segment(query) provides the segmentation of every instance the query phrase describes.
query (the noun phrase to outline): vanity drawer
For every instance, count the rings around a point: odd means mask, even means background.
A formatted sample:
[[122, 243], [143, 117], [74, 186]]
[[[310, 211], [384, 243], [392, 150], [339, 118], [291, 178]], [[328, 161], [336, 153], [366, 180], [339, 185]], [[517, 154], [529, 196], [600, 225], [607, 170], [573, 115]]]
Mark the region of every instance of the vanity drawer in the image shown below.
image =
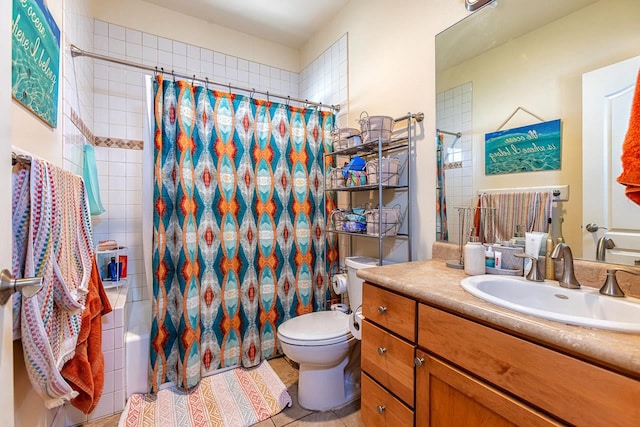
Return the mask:
[[361, 381], [361, 422], [368, 427], [386, 426], [391, 427], [412, 426], [414, 422], [414, 412], [393, 396], [373, 380], [366, 374], [363, 373]]
[[365, 318], [383, 327], [392, 331], [410, 341], [415, 342], [416, 336], [416, 322], [417, 302], [411, 299], [388, 291], [365, 282], [363, 286], [362, 313]]
[[414, 405], [414, 366], [415, 346], [396, 336], [381, 329], [366, 319], [363, 323], [363, 330], [361, 346], [361, 368], [412, 408]]
[[488, 327], [420, 303], [418, 345], [529, 403], [573, 425], [606, 426], [640, 426], [640, 406], [637, 401], [640, 394], [640, 382], [624, 376]]

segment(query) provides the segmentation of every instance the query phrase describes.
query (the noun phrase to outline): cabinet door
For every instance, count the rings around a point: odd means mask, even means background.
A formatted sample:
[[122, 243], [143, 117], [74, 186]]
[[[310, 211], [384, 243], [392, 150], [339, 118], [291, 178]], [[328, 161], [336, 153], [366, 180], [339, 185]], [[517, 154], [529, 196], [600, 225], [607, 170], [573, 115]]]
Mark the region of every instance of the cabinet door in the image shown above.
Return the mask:
[[416, 368], [416, 425], [436, 427], [465, 426], [465, 427], [482, 426], [500, 427], [505, 426], [554, 426], [561, 425], [532, 409], [524, 404], [433, 357], [418, 349], [417, 354], [418, 359], [422, 360], [422, 365]]
[[364, 425], [368, 427], [405, 427], [413, 425], [414, 414], [412, 410], [404, 405], [401, 401], [397, 399], [367, 375], [363, 373], [361, 383], [361, 420]]
[[365, 319], [363, 323], [363, 331], [361, 349], [361, 368], [411, 407], [414, 407], [414, 354], [415, 346], [379, 328]]
[[498, 387], [534, 407], [539, 408], [572, 425], [584, 426], [640, 426], [640, 381], [608, 370], [522, 339], [429, 306], [421, 304], [419, 310], [419, 322], [420, 326], [418, 345], [433, 354]]

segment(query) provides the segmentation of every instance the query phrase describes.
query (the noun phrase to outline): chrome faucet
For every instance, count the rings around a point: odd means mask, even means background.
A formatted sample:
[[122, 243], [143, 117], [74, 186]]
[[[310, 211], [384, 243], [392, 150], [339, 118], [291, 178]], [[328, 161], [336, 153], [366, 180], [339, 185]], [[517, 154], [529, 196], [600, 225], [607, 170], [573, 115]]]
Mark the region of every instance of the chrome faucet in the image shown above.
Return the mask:
[[606, 249], [614, 249], [615, 245], [614, 241], [609, 237], [604, 235], [598, 239], [596, 250], [596, 261], [605, 261], [606, 253]]
[[550, 256], [553, 260], [564, 260], [563, 265], [563, 271], [562, 276], [559, 280], [559, 285], [566, 288], [575, 289], [582, 287], [574, 275], [574, 269], [572, 251], [568, 245], [564, 243], [559, 243], [554, 248]]
[[514, 253], [514, 257], [530, 259], [532, 263], [531, 268], [529, 272], [526, 277], [527, 280], [537, 282], [544, 282], [544, 275], [541, 270], [538, 261], [538, 257], [522, 253]]
[[621, 288], [619, 286], [616, 277], [616, 272], [624, 272], [630, 274], [636, 275], [640, 275], [640, 270], [636, 270], [619, 268], [614, 268], [612, 269], [607, 269], [607, 276], [605, 282], [600, 289], [599, 293], [604, 295], [616, 297], [624, 297], [625, 295]]

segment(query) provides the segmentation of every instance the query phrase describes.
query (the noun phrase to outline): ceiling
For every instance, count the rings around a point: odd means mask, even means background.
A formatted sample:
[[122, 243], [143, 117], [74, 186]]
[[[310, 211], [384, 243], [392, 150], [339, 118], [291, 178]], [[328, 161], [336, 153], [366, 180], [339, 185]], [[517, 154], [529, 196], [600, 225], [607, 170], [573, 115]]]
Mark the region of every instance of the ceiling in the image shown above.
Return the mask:
[[325, 23], [329, 21], [339, 13], [349, 0], [318, 0], [314, 1], [296, 0], [185, 0], [178, 1], [172, 0], [145, 0], [151, 3], [228, 28], [282, 45], [297, 49], [301, 48]]
[[[440, 71], [461, 63], [473, 57], [496, 47], [587, 6], [599, 0], [536, 0], [535, 7], [528, 7], [523, 11], [523, 2], [495, 0], [436, 36], [436, 68]], [[526, 19], [521, 18], [526, 14]]]

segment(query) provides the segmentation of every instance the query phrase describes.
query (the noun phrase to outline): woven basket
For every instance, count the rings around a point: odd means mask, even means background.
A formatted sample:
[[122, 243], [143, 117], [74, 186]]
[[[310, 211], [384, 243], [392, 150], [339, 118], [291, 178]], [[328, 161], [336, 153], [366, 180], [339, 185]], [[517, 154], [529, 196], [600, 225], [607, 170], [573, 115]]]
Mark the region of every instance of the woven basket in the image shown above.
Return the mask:
[[359, 120], [362, 138], [364, 144], [370, 143], [381, 139], [383, 144], [390, 142], [393, 129], [395, 122], [393, 118], [389, 116], [370, 116], [365, 112], [363, 112]]
[[336, 209], [331, 213], [330, 220], [330, 226], [333, 230], [357, 233], [362, 233], [366, 232], [367, 225], [366, 220], [366, 212], [362, 209], [348, 210]]
[[[391, 208], [384, 207], [381, 209], [373, 209], [366, 211], [366, 234], [374, 236], [381, 236], [385, 237], [390, 236], [395, 236], [398, 232], [401, 213], [400, 209], [395, 207]], [[380, 215], [382, 218], [382, 222], [380, 225]]]
[[326, 189], [329, 190], [334, 189], [341, 188], [345, 187], [345, 180], [341, 168], [332, 168], [326, 176]]
[[360, 130], [353, 128], [345, 128], [336, 130], [332, 133], [333, 145], [333, 151], [339, 151], [359, 145], [361, 143], [360, 134]]
[[[378, 161], [380, 161], [380, 165], [377, 160], [367, 162], [366, 168], [368, 185], [378, 184], [379, 175], [383, 185], [389, 185], [393, 186], [398, 185], [399, 178], [400, 160], [396, 158], [383, 158]], [[379, 166], [381, 170], [381, 174], [378, 174], [378, 170]]]

